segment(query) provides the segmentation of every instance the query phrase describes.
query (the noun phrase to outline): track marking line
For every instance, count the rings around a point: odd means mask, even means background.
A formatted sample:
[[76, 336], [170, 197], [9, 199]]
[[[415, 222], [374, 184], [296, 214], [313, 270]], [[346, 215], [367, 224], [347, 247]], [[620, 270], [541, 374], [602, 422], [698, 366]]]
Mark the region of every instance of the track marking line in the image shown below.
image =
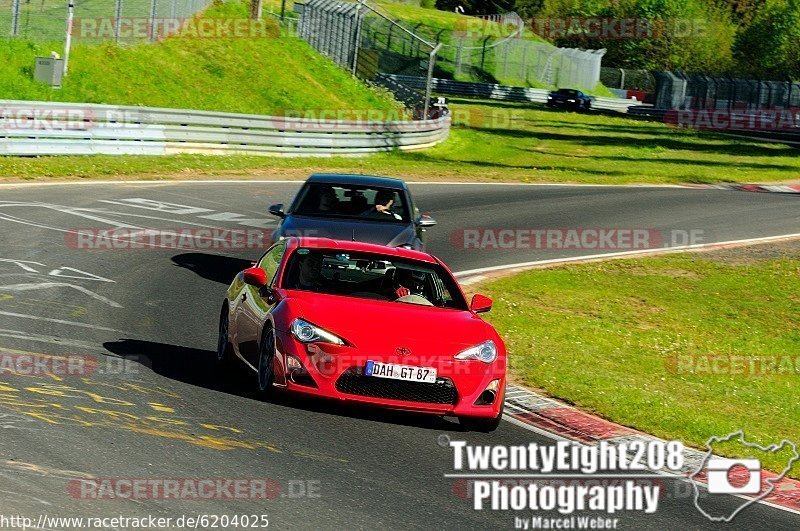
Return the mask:
[[0, 315], [11, 317], [21, 318], [55, 323], [98, 330], [121, 333], [125, 333], [123, 331], [111, 328], [91, 324], [65, 320], [42, 317], [28, 314], [21, 314], [12, 312], [0, 311]]
[[46, 282], [42, 283], [33, 283], [9, 285], [0, 286], [0, 290], [15, 292], [19, 292], [41, 290], [45, 289], [66, 287], [74, 289], [92, 298], [115, 308], [122, 308], [122, 305], [93, 291], [78, 285], [64, 282]]
[[[486, 267], [456, 272], [454, 274], [462, 284], [470, 284], [488, 278], [485, 276], [475, 277], [473, 276], [503, 271], [518, 272], [547, 265], [556, 265], [587, 261], [599, 261], [623, 257], [634, 257], [674, 253], [697, 250], [710, 250], [732, 246], [742, 246], [754, 244], [796, 239], [800, 238], [800, 233], [782, 235], [708, 243], [652, 249], [624, 251], [611, 253], [588, 255], [564, 258], [557, 258]], [[463, 277], [469, 277], [464, 280], [460, 280]]]

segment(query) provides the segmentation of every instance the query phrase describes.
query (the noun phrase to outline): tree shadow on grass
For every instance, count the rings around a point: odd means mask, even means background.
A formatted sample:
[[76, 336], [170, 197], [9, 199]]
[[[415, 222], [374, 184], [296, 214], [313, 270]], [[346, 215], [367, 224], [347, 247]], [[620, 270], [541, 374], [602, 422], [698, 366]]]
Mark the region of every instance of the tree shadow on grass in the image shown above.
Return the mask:
[[713, 167], [734, 167], [739, 169], [746, 168], [757, 170], [800, 171], [800, 166], [794, 166], [782, 164], [752, 163], [743, 163], [737, 160], [736, 164], [698, 159], [678, 158], [665, 158], [639, 159], [627, 156], [585, 155], [543, 152], [526, 148], [516, 148], [520, 151], [531, 152], [547, 156], [567, 158], [581, 160], [607, 160], [612, 161], [633, 163], [674, 164], [679, 165]]
[[[515, 129], [491, 128], [472, 128], [473, 131], [505, 138], [526, 138], [562, 142], [579, 143], [588, 147], [613, 147], [658, 148], [679, 151], [688, 151], [702, 153], [712, 153], [731, 156], [775, 156], [775, 148], [757, 145], [733, 144], [712, 144], [696, 140], [690, 141], [682, 141], [675, 138], [662, 138], [658, 139], [646, 138], [616, 137], [609, 135], [595, 135], [587, 136], [569, 135], [538, 130], [530, 131]], [[731, 164], [719, 163], [725, 167]]]

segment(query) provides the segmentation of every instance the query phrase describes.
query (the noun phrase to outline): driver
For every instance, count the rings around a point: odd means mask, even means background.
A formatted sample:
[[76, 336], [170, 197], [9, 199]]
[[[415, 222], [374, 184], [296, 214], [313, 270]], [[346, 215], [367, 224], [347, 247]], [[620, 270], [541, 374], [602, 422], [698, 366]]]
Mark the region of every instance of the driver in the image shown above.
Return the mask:
[[398, 220], [403, 219], [398, 214], [394, 213], [391, 209], [394, 203], [394, 192], [390, 190], [380, 190], [376, 192], [373, 206], [362, 213], [362, 216], [381, 217], [384, 215], [393, 217], [393, 218]]
[[319, 212], [326, 213], [331, 213], [335, 211], [337, 206], [337, 197], [335, 192], [332, 187], [325, 186], [320, 188], [318, 191], [318, 203], [317, 207]]
[[323, 285], [322, 267], [323, 263], [323, 259], [321, 255], [317, 253], [311, 253], [304, 256], [299, 263], [299, 273], [296, 284], [297, 289], [312, 291], [318, 291]]
[[395, 295], [399, 298], [411, 295], [415, 295], [427, 298], [425, 292], [425, 274], [417, 271], [402, 269], [397, 269], [395, 275]]

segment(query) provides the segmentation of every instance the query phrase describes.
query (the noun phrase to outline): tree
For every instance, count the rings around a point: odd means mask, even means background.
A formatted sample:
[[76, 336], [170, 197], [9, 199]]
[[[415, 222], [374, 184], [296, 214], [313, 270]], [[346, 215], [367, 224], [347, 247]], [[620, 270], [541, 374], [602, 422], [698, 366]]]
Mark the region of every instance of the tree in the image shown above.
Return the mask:
[[564, 23], [572, 24], [574, 19], [581, 21], [593, 17], [609, 21], [624, 21], [633, 25], [645, 24], [649, 31], [643, 32], [630, 31], [631, 37], [610, 34], [602, 34], [598, 36], [575, 34], [553, 39], [554, 44], [563, 47], [595, 49], [605, 48], [607, 52], [602, 63], [607, 66], [663, 70], [683, 70], [719, 73], [728, 71], [732, 64], [731, 47], [736, 29], [725, 10], [709, 5], [706, 0], [544, 0], [544, 4], [535, 17], [544, 20], [563, 19]]
[[740, 30], [734, 43], [733, 50], [734, 56], [745, 72], [751, 75], [776, 79], [800, 79], [800, 0], [767, 0], [764, 6], [758, 11], [750, 25]]

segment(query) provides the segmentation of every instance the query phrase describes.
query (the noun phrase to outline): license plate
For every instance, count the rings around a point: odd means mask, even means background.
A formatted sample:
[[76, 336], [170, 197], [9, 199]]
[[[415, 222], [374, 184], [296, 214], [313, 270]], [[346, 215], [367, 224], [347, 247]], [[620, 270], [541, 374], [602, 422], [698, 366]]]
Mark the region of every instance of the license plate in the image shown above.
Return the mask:
[[369, 376], [416, 382], [436, 383], [437, 372], [436, 368], [410, 366], [378, 362], [368, 361], [365, 367], [365, 375]]

